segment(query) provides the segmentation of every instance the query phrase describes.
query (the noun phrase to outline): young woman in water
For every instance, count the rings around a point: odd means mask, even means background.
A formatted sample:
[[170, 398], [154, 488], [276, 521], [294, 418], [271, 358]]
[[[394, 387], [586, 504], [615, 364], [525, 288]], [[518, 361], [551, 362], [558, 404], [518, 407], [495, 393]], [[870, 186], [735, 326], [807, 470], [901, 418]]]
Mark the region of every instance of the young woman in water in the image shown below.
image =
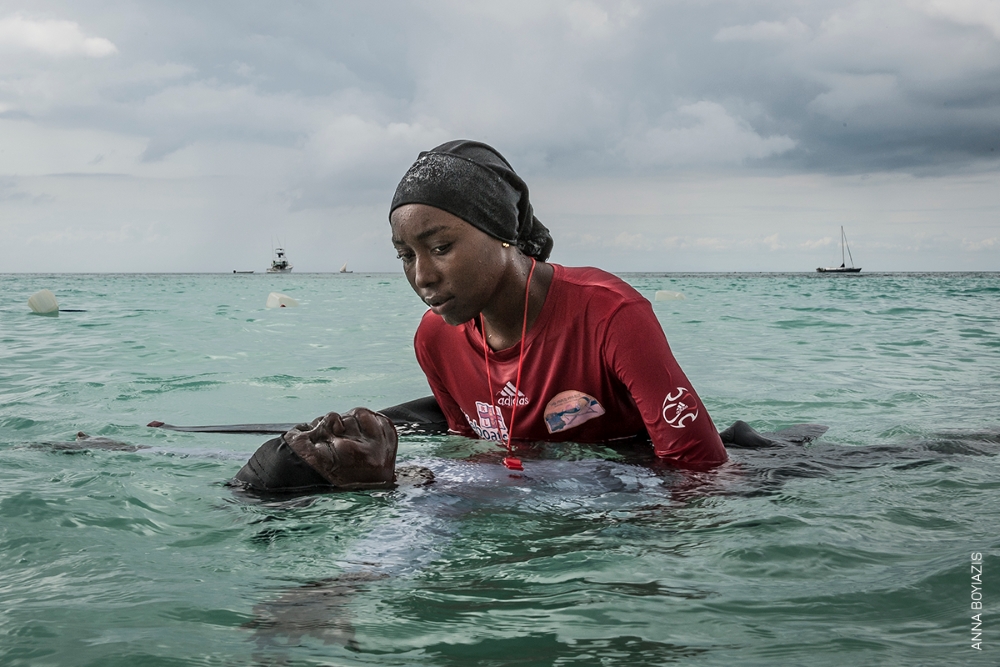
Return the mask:
[[[508, 444], [514, 440], [594, 442], [649, 436], [656, 456], [675, 465], [700, 468], [722, 464], [728, 457], [707, 410], [674, 358], [649, 302], [625, 282], [596, 268], [572, 268], [546, 262], [553, 244], [547, 229], [534, 217], [527, 187], [497, 150], [476, 141], [452, 141], [420, 154], [397, 187], [390, 211], [392, 239], [411, 287], [429, 307], [415, 335], [416, 356], [452, 432]], [[509, 457], [508, 467], [518, 467], [519, 461]]]

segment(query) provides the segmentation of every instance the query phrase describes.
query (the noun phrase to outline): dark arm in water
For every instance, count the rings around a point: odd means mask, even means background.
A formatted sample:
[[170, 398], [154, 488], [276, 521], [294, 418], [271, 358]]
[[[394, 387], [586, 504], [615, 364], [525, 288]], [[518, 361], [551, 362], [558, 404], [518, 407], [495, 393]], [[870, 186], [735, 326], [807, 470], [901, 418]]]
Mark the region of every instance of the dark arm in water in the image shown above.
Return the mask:
[[[400, 435], [419, 434], [443, 434], [448, 432], [447, 420], [433, 396], [427, 396], [377, 411], [392, 421]], [[791, 443], [802, 444], [818, 437], [828, 429], [824, 425], [804, 424], [781, 432], [761, 434], [743, 421], [736, 421], [728, 428], [720, 432], [721, 439], [727, 448], [748, 448], [755, 449]], [[187, 432], [282, 434], [296, 427], [294, 423], [248, 424], [205, 426], [175, 426], [154, 420], [148, 426]]]

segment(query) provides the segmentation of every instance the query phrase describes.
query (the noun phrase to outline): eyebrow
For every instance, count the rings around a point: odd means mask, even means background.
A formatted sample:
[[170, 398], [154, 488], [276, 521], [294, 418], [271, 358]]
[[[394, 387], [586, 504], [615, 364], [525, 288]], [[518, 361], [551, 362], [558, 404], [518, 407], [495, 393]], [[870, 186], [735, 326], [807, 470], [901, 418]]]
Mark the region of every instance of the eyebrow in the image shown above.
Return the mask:
[[[417, 241], [422, 241], [448, 228], [444, 225], [439, 225], [425, 230], [417, 235], [415, 239]], [[392, 242], [395, 245], [406, 245], [403, 241], [394, 236], [393, 235]]]

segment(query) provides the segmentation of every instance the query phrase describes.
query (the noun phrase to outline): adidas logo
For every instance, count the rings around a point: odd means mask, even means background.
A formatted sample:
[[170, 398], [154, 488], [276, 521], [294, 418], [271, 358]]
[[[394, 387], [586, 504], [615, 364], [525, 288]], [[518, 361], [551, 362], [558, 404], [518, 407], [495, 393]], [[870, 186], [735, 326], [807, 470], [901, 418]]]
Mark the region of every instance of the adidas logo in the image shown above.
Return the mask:
[[512, 383], [508, 381], [499, 393], [498, 397], [497, 404], [507, 407], [512, 407], [516, 396], [518, 406], [528, 405], [529, 400], [523, 392], [518, 391]]

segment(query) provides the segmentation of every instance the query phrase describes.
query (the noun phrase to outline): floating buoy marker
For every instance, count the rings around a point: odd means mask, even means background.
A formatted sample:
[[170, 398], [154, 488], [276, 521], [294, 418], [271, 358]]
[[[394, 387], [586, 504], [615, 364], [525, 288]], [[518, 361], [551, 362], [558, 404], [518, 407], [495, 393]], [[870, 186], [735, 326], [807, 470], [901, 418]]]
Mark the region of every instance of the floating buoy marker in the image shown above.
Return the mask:
[[43, 289], [32, 295], [28, 300], [28, 304], [32, 311], [37, 314], [58, 316], [59, 308], [55, 295], [49, 289]]
[[275, 308], [294, 307], [299, 305], [295, 299], [286, 295], [276, 292], [271, 292], [268, 296], [266, 302], [266, 308]]

